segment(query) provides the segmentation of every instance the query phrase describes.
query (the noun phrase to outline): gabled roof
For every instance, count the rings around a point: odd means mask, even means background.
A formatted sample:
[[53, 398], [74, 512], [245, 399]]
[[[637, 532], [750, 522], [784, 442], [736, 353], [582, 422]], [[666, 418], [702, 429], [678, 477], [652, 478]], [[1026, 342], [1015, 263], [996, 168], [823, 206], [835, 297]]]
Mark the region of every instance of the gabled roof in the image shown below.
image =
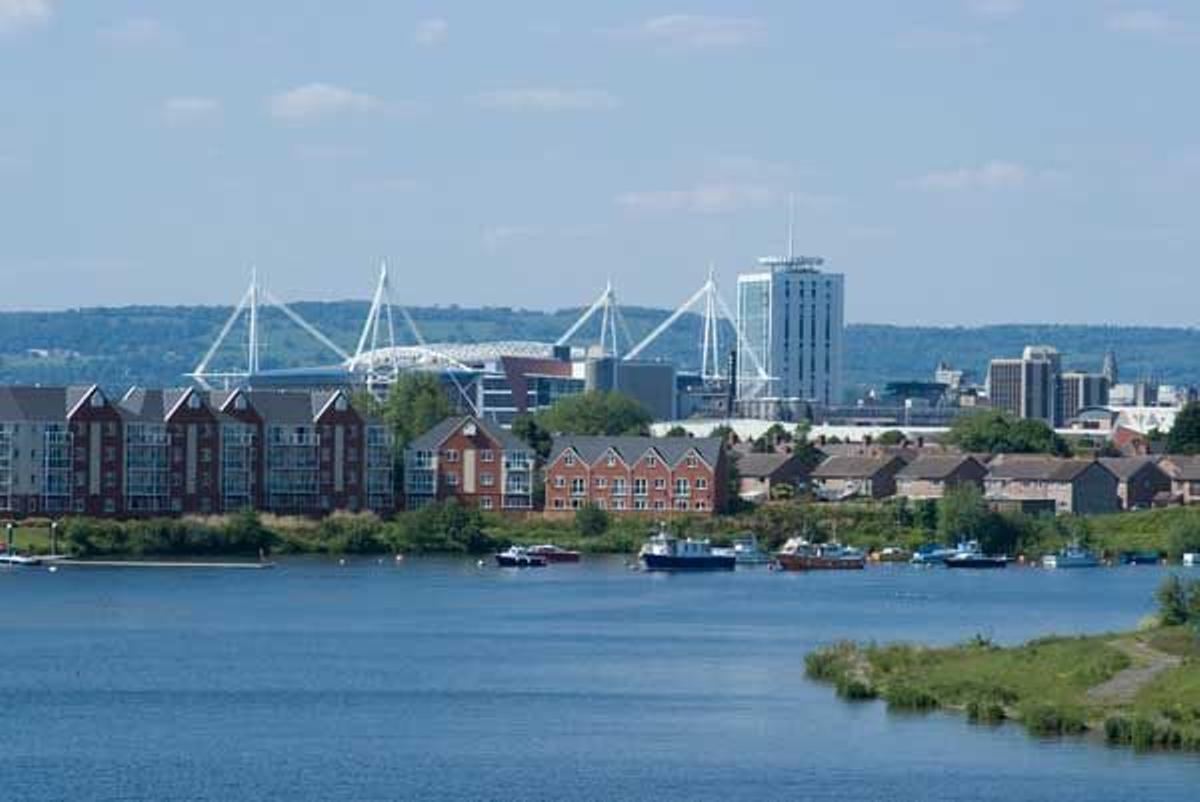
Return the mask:
[[0, 388], [0, 421], [9, 422], [64, 422], [67, 408], [65, 387], [38, 387], [6, 386]]
[[252, 390], [246, 392], [249, 403], [256, 409], [266, 423], [273, 424], [288, 424], [297, 425], [314, 423], [313, 393], [284, 390], [273, 391], [265, 390]]
[[116, 405], [117, 412], [125, 422], [164, 423], [167, 411], [163, 390], [132, 387]]
[[948, 478], [956, 472], [965, 463], [972, 463], [984, 468], [973, 456], [961, 454], [950, 455], [920, 455], [897, 473], [897, 479], [922, 480], [943, 480]]
[[737, 460], [737, 472], [741, 477], [756, 478], [768, 478], [793, 462], [798, 463], [803, 470], [803, 463], [796, 454], [788, 453], [746, 453], [739, 456]]
[[1200, 481], [1200, 456], [1169, 455], [1160, 462], [1160, 467], [1173, 479], [1184, 481]]
[[93, 392], [102, 392], [97, 385], [92, 385], [88, 386], [71, 386], [66, 388], [66, 414], [69, 418], [86, 399], [90, 397]]
[[1003, 455], [995, 457], [989, 465], [988, 478], [1027, 481], [1072, 482], [1091, 467], [1098, 464], [1095, 460], [1079, 459], [1069, 459], [1038, 455]]
[[473, 421], [478, 429], [490, 438], [500, 443], [502, 449], [511, 451], [522, 450], [530, 450], [529, 446], [509, 431], [493, 424], [468, 415], [448, 417], [413, 440], [407, 447], [412, 450], [429, 451], [436, 450], [455, 432], [462, 426]]
[[1159, 458], [1141, 456], [1143, 457], [1102, 457], [1098, 461], [1107, 468], [1121, 480], [1128, 480], [1148, 466], [1158, 468]]
[[820, 464], [811, 474], [813, 478], [841, 479], [850, 478], [865, 478], [870, 477], [896, 463], [903, 464], [903, 460], [897, 456], [832, 456]]
[[667, 464], [675, 465], [692, 450], [710, 466], [716, 466], [720, 456], [723, 441], [719, 438], [666, 437], [662, 438], [635, 436], [587, 436], [565, 435], [554, 438], [551, 456], [552, 460], [569, 448], [578, 453], [581, 459], [589, 464], [595, 463], [611, 448], [631, 465], [637, 461], [648, 451], [654, 449]]

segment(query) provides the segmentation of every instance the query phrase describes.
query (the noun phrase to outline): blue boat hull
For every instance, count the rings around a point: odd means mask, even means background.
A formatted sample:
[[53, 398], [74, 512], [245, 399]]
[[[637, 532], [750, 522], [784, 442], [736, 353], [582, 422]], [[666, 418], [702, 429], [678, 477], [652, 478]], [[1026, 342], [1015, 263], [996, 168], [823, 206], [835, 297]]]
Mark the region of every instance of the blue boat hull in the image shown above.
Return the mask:
[[734, 570], [736, 561], [735, 556], [717, 556], [678, 557], [662, 555], [644, 554], [642, 558], [647, 571], [725, 571]]

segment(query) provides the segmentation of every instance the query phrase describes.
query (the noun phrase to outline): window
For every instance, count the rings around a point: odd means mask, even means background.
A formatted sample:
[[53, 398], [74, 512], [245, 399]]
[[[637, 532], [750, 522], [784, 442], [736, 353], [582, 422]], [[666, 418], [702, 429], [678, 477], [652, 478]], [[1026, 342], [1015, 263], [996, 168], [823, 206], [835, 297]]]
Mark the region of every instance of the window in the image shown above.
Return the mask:
[[688, 503], [686, 499], [677, 499], [675, 502], [675, 509], [683, 511], [688, 509]]
[[595, 504], [597, 508], [602, 510], [607, 509], [607, 501], [602, 498], [595, 500]]
[[480, 505], [481, 509], [489, 510], [493, 508], [493, 501], [492, 497], [488, 496], [484, 496], [480, 498]]
[[335, 402], [335, 410], [339, 412], [345, 412], [348, 408], [348, 404], [345, 396], [339, 394]]
[[607, 477], [595, 477], [595, 488], [607, 488]]
[[704, 501], [696, 501], [694, 504], [694, 509], [698, 511], [703, 511], [707, 509], [707, 503]]
[[568, 451], [564, 456], [563, 461], [566, 466], [570, 467], [574, 466], [575, 462], [575, 458], [573, 453]]
[[615, 478], [613, 481], [613, 486], [612, 491], [614, 496], [624, 496], [627, 492], [626, 480], [623, 478]]
[[654, 510], [660, 511], [665, 509], [665, 502], [661, 500], [654, 500]]
[[633, 484], [634, 491], [633, 489], [634, 496], [645, 496], [647, 493], [647, 482], [645, 478], [635, 478]]
[[110, 514], [115, 512], [115, 501], [111, 498], [106, 498], [103, 503], [103, 511]]
[[459, 460], [459, 452], [455, 449], [447, 449], [444, 453], [445, 460], [449, 463], [457, 463]]
[[453, 473], [448, 473], [443, 475], [443, 483], [448, 487], [457, 487], [459, 483], [459, 478], [457, 474]]
[[237, 410], [242, 411], [246, 410], [247, 406], [247, 402], [245, 397], [239, 394], [235, 399], [234, 404], [234, 408]]
[[694, 468], [698, 466], [698, 461], [695, 455], [688, 455], [685, 461], [686, 466], [689, 468]]
[[583, 496], [586, 492], [586, 480], [583, 478], [573, 478], [571, 481], [571, 494], [574, 496]]
[[684, 478], [677, 478], [674, 483], [674, 495], [678, 497], [686, 497], [690, 495], [690, 483], [688, 479]]
[[623, 498], [613, 498], [613, 509], [621, 511], [626, 509], [626, 500]]
[[581, 499], [577, 498], [571, 498], [571, 508], [577, 510], [582, 507], [582, 503]]
[[486, 463], [491, 463], [495, 460], [494, 453], [491, 449], [487, 449], [480, 452], [480, 458], [481, 462]]
[[480, 483], [482, 487], [493, 487], [495, 482], [494, 479], [494, 475], [490, 473], [484, 473], [480, 475]]
[[654, 490], [664, 490], [666, 485], [665, 481], [662, 477], [654, 479]]
[[559, 498], [555, 498], [553, 501], [553, 509], [563, 509], [565, 505], [563, 499]]
[[707, 490], [707, 478], [697, 478], [695, 481], [695, 488], [698, 490]]
[[198, 394], [192, 393], [188, 399], [188, 409], [197, 410], [201, 408], [201, 399]]
[[90, 398], [89, 403], [92, 408], [100, 408], [104, 406], [105, 400], [102, 394], [96, 391]]
[[562, 476], [554, 476], [554, 487], [560, 489], [565, 487], [565, 478]]
[[648, 455], [645, 460], [646, 467], [652, 468], [657, 467], [658, 463], [657, 457], [653, 455]]
[[617, 458], [612, 452], [608, 452], [606, 459], [606, 465], [609, 467], [615, 467], [617, 463]]
[[635, 498], [634, 503], [634, 510], [643, 510], [647, 509], [647, 503], [645, 499], [641, 498]]

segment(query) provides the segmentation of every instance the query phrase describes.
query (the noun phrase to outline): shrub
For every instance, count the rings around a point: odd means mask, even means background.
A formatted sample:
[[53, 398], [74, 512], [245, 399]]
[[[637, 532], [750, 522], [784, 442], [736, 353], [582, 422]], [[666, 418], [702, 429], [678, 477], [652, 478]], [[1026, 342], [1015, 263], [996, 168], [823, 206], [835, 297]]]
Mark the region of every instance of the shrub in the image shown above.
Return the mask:
[[1132, 740], [1133, 724], [1129, 719], [1124, 716], [1118, 715], [1108, 717], [1105, 721], [1104, 726], [1106, 740], [1110, 743], [1115, 744], [1129, 744]]
[[1189, 616], [1187, 593], [1183, 583], [1177, 575], [1171, 574], [1162, 583], [1156, 591], [1155, 596], [1158, 603], [1159, 618], [1163, 625], [1179, 625], [1187, 622]]
[[1032, 733], [1039, 735], [1059, 735], [1083, 733], [1086, 729], [1086, 721], [1082, 712], [1073, 707], [1051, 703], [1032, 703], [1023, 707], [1020, 714], [1021, 720]]
[[575, 527], [581, 535], [587, 537], [592, 537], [604, 534], [609, 526], [609, 517], [607, 512], [592, 504], [587, 504], [577, 510], [575, 514]]
[[870, 684], [856, 677], [843, 677], [837, 684], [837, 692], [839, 696], [848, 700], [869, 700], [877, 697], [877, 692]]
[[890, 686], [883, 695], [890, 710], [930, 710], [939, 707], [938, 699], [928, 689], [903, 683]]
[[1003, 705], [995, 701], [975, 699], [967, 703], [967, 712], [968, 720], [974, 723], [1000, 723], [1006, 719], [1006, 712]]

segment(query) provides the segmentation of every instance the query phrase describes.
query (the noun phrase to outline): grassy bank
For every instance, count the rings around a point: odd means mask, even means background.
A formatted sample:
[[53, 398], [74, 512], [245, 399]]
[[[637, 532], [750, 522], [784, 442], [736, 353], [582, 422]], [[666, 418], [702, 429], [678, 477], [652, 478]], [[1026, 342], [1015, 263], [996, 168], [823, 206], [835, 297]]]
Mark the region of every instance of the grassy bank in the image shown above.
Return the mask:
[[[322, 520], [266, 515], [242, 515], [125, 521], [67, 518], [59, 523], [60, 549], [84, 555], [257, 554], [259, 549], [277, 553], [483, 552], [513, 544], [555, 543], [587, 552], [628, 553], [635, 551], [659, 520], [654, 516], [604, 516], [603, 526], [583, 528], [572, 518], [546, 519], [536, 514], [517, 519], [448, 505], [401, 513], [388, 521], [369, 514], [336, 514]], [[767, 505], [732, 515], [701, 518], [668, 515], [664, 522], [677, 534], [707, 537], [722, 545], [741, 533], [755, 533], [765, 548], [777, 549], [787, 538], [800, 535], [816, 540], [838, 540], [871, 550], [895, 545], [911, 548], [939, 538], [935, 509], [892, 501], [832, 504], [788, 503]], [[1034, 559], [1078, 539], [1111, 555], [1128, 550], [1172, 552], [1171, 531], [1188, 523], [1200, 529], [1200, 509], [1174, 508], [1090, 517], [1055, 517], [999, 516], [992, 523], [1004, 530], [998, 549]], [[50, 550], [49, 520], [20, 521], [14, 537], [19, 549], [43, 554]]]
[[930, 648], [905, 644], [879, 645], [835, 644], [812, 653], [806, 657], [807, 676], [833, 684], [845, 699], [882, 699], [892, 711], [954, 710], [962, 712], [973, 723], [1017, 722], [1038, 736], [1093, 733], [1116, 745], [1200, 751], [1200, 641], [1192, 627], [1176, 626], [1138, 632], [1073, 638], [1057, 637], [1039, 639], [1017, 647], [1000, 648], [983, 639], [952, 647]]

